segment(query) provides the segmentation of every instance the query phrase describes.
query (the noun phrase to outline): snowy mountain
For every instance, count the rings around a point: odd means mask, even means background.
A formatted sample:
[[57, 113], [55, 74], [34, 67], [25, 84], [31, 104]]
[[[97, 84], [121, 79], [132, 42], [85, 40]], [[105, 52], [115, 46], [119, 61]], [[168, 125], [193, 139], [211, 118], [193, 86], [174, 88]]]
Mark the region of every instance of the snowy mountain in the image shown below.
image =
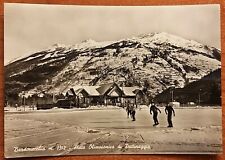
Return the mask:
[[152, 96], [154, 96], [172, 86], [179, 87], [183, 87], [190, 82], [198, 80], [215, 70], [221, 67], [220, 59], [221, 55], [220, 51], [216, 48], [201, 44], [197, 42], [165, 33], [152, 33], [122, 40], [107, 42], [97, 42], [93, 40], [88, 40], [72, 46], [67, 46], [60, 44], [56, 44], [43, 51], [35, 53], [29, 56], [13, 62], [5, 66], [5, 83], [6, 95], [15, 94], [22, 94], [29, 95], [35, 93], [45, 92], [52, 93], [62, 93], [73, 86], [80, 85], [98, 85], [115, 81], [121, 86], [138, 86], [146, 88]]

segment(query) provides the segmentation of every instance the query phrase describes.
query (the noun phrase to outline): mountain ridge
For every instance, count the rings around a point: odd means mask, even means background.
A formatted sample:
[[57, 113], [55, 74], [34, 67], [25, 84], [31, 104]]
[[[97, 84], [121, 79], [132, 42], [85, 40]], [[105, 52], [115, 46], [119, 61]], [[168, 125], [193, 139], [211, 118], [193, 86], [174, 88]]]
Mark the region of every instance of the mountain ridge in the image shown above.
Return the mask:
[[96, 85], [109, 82], [116, 81], [122, 86], [134, 86], [147, 87], [149, 92], [154, 96], [161, 92], [172, 85], [179, 87], [184, 87], [190, 78], [197, 77], [200, 79], [211, 72], [221, 67], [221, 54], [218, 49], [201, 44], [195, 41], [187, 40], [164, 32], [161, 33], [154, 33], [142, 36], [124, 39], [117, 41], [97, 42], [92, 40], [88, 40], [71, 46], [60, 45], [56, 45], [46, 50], [38, 52], [9, 64], [5, 66], [6, 84], [6, 90], [7, 94], [14, 92], [20, 94], [23, 92], [62, 92], [72, 86], [77, 85]]

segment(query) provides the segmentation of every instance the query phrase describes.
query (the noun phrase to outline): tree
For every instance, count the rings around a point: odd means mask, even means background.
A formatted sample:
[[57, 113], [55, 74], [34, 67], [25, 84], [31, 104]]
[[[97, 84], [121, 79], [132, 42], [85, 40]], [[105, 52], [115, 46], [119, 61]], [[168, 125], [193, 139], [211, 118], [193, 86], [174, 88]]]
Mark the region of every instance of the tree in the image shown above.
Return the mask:
[[221, 91], [219, 85], [215, 82], [214, 81], [211, 85], [210, 94], [210, 102], [208, 103], [213, 104], [221, 105]]

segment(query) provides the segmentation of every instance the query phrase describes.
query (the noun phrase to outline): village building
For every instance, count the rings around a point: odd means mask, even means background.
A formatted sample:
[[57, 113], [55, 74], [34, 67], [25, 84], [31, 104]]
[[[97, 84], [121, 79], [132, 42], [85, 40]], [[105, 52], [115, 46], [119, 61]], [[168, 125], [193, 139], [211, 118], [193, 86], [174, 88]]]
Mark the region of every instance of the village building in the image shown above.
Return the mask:
[[140, 88], [136, 87], [120, 87], [124, 94], [123, 97], [123, 103], [128, 103], [126, 102], [132, 103], [137, 105], [138, 104], [143, 104], [144, 100], [144, 94], [142, 90]]
[[112, 105], [116, 106], [125, 107], [127, 103], [130, 103], [136, 105], [141, 104], [144, 102], [144, 98], [145, 96], [142, 90], [138, 87], [119, 87], [117, 83], [113, 82], [115, 83], [111, 83], [103, 84], [99, 86], [74, 86], [64, 91], [66, 92], [56, 94], [56, 93], [52, 94], [46, 93], [35, 93], [32, 95], [26, 96], [24, 95], [20, 97], [20, 100], [18, 105], [23, 105], [36, 106], [40, 109], [48, 109], [53, 107], [66, 108], [85, 108], [90, 106], [101, 105], [107, 106], [108, 105]]
[[100, 95], [98, 91], [95, 89], [99, 87], [97, 86], [82, 86], [84, 87], [80, 88], [75, 91], [74, 91], [76, 95], [75, 104], [76, 107], [87, 107], [91, 105], [96, 105], [100, 104], [100, 98], [99, 100]]
[[100, 86], [97, 90], [100, 94], [101, 104], [108, 105], [120, 105], [121, 103], [121, 98], [123, 95], [123, 93], [119, 86], [115, 83], [107, 83], [109, 84], [104, 84]]
[[22, 96], [20, 97], [21, 101], [20, 99], [20, 104], [18, 105], [30, 105], [28, 106], [37, 105], [48, 104], [52, 104], [53, 102], [53, 95], [51, 94], [41, 93], [37, 93], [39, 94], [35, 94], [26, 96]]
[[144, 99], [144, 94], [140, 88], [136, 87], [120, 87], [115, 83], [107, 83], [109, 84], [105, 84], [98, 86], [75, 86], [74, 88], [70, 88], [66, 93], [66, 99], [72, 101], [75, 108], [76, 107], [87, 107], [91, 105], [106, 105], [104, 106], [110, 105], [114, 105], [118, 106], [123, 107], [128, 103], [136, 104], [142, 104]]

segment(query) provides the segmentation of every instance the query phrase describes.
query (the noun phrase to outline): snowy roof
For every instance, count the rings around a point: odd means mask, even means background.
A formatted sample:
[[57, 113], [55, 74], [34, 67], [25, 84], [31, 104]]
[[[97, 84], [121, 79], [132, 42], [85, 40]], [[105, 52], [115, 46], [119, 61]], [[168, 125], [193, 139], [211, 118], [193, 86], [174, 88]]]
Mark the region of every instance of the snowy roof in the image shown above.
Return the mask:
[[75, 89], [75, 94], [78, 95], [83, 89], [84, 88], [80, 88], [76, 90]]
[[114, 90], [112, 91], [108, 94], [108, 95], [112, 97], [119, 97], [119, 94]]
[[126, 96], [135, 96], [135, 90], [140, 89], [137, 87], [120, 87], [120, 88], [123, 92], [125, 95]]
[[72, 87], [71, 89], [66, 92], [66, 95], [71, 96], [72, 96], [76, 95]]
[[[88, 95], [93, 96], [98, 96], [106, 94], [107, 91], [109, 91], [108, 95], [111, 96], [119, 96], [119, 92], [118, 94], [116, 90], [117, 86], [117, 84], [115, 83], [107, 83], [109, 84], [104, 84], [100, 86], [76, 86], [72, 88], [74, 92], [75, 95], [77, 95], [84, 90]], [[134, 96], [136, 95], [136, 91], [141, 89], [138, 87], [118, 87], [119, 90], [123, 92], [121, 93], [124, 94], [126, 96]], [[71, 90], [66, 93], [72, 94]], [[116, 86], [116, 89], [115, 87]]]
[[112, 87], [114, 87], [112, 86], [116, 84], [114, 83], [107, 83], [109, 84], [104, 84], [97, 88], [97, 91], [102, 95], [103, 95]]
[[89, 94], [87, 95], [94, 96], [99, 96], [100, 95], [98, 91], [96, 89], [100, 86], [82, 86], [74, 91], [76, 92], [74, 93], [78, 94], [83, 90], [87, 92]]

